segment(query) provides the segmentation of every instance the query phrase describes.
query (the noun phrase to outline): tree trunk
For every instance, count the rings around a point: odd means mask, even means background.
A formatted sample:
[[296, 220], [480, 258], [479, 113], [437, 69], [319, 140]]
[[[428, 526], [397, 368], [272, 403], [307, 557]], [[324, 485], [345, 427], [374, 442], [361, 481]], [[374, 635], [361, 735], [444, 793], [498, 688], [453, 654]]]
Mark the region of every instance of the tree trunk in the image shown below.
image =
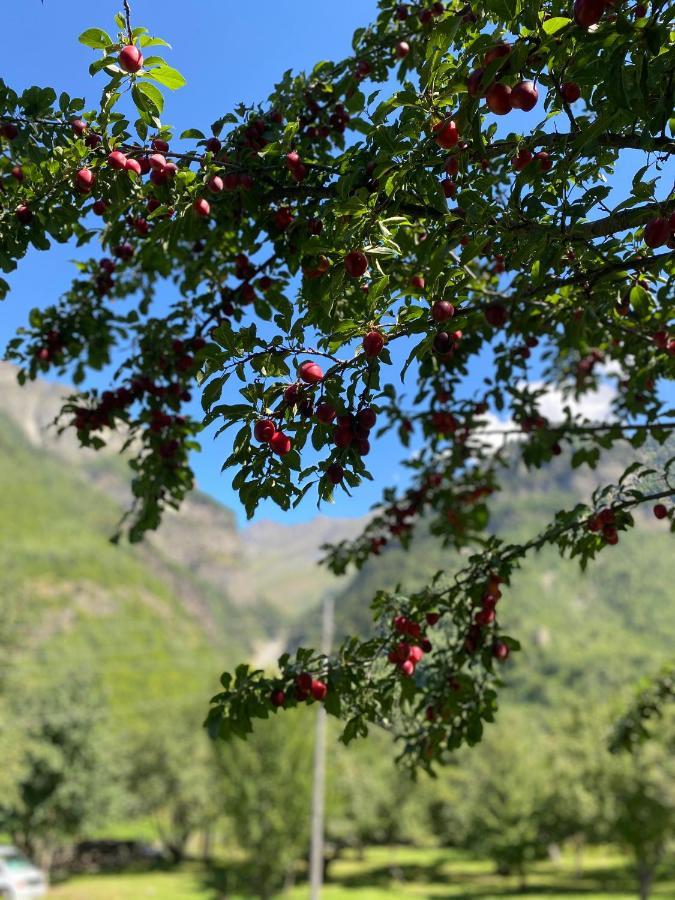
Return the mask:
[[204, 862], [208, 864], [211, 860], [212, 852], [212, 830], [210, 826], [208, 826], [203, 830], [202, 841], [202, 857]]
[[645, 863], [638, 864], [638, 871], [639, 893], [640, 900], [648, 900], [651, 894], [653, 878], [653, 868]]
[[171, 863], [176, 865], [181, 863], [184, 860], [186, 841], [180, 838], [177, 840], [171, 841], [167, 841], [165, 846], [169, 854]]
[[519, 880], [519, 889], [521, 892], [526, 890], [527, 884], [527, 874], [525, 868], [521, 865], [518, 870]]
[[33, 860], [35, 856], [36, 848], [32, 835], [32, 830], [29, 819], [24, 817], [21, 829], [11, 832], [12, 843], [17, 846], [19, 850], [23, 852], [29, 859]]
[[581, 878], [583, 874], [583, 853], [584, 843], [583, 838], [580, 834], [574, 841], [574, 855], [575, 875], [577, 878]]

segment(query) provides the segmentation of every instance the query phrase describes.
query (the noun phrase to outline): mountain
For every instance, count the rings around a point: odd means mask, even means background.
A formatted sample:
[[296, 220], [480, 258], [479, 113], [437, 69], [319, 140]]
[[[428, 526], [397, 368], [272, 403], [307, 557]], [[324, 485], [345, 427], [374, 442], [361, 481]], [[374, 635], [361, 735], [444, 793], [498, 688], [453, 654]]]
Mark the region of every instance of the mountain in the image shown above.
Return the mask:
[[[269, 521], [262, 521], [252, 524], [241, 532], [242, 543], [251, 569], [258, 594], [276, 605], [287, 621], [290, 613], [303, 615], [316, 605], [326, 591], [338, 592], [344, 580], [335, 578], [325, 567], [317, 565], [323, 554], [321, 548], [323, 544], [356, 537], [364, 527], [364, 518], [348, 519], [333, 519], [323, 516], [318, 516], [308, 523], [283, 525]], [[293, 597], [293, 607], [289, 610], [288, 601], [289, 594]]]
[[140, 720], [146, 705], [197, 696], [217, 683], [218, 662], [227, 644], [208, 605], [182, 572], [167, 569], [162, 558], [148, 548], [115, 547], [106, 540], [120, 508], [59, 461], [30, 445], [7, 415], [0, 413], [0, 646], [3, 650], [0, 679], [11, 676], [36, 689], [55, 678], [57, 672], [73, 666], [100, 681], [125, 728]]
[[[15, 502], [27, 511], [23, 540], [28, 544], [63, 543], [63, 534], [72, 533], [73, 554], [79, 545], [95, 558], [111, 559], [111, 568], [90, 584], [92, 595], [101, 596], [116, 579], [114, 559], [133, 559], [149, 578], [155, 578], [215, 647], [231, 651], [237, 659], [252, 658], [260, 665], [271, 665], [285, 648], [287, 622], [318, 604], [326, 591], [336, 591], [339, 582], [325, 569], [316, 565], [322, 543], [355, 535], [362, 524], [357, 520], [338, 520], [320, 516], [308, 524], [285, 526], [263, 521], [239, 530], [233, 512], [198, 490], [190, 494], [179, 511], [168, 510], [160, 529], [149, 534], [140, 548], [112, 547], [106, 542], [131, 500], [128, 468], [120, 452], [125, 435], [109, 433], [107, 449], [97, 452], [80, 447], [70, 429], [60, 434], [54, 424], [63, 398], [72, 393], [70, 387], [39, 380], [19, 387], [14, 366], [0, 362], [0, 423], [3, 433], [0, 462], [4, 480], [13, 487], [0, 498], [0, 514], [8, 515]], [[44, 496], [45, 504], [58, 495], [64, 515], [51, 511], [40, 519], [33, 472], [50, 471], [50, 489]], [[51, 522], [45, 535], [38, 531], [38, 521]], [[9, 543], [0, 552], [3, 562], [12, 551]], [[58, 575], [46, 566], [45, 578], [55, 581]], [[78, 499], [77, 511], [71, 505]]]
[[[202, 704], [217, 685], [217, 673], [246, 658], [269, 666], [287, 646], [319, 643], [322, 598], [328, 590], [336, 597], [336, 634], [367, 633], [372, 626], [369, 602], [380, 587], [419, 587], [438, 570], [452, 574], [462, 560], [422, 529], [408, 554], [392, 546], [357, 573], [337, 580], [316, 564], [322, 543], [354, 536], [365, 523], [320, 517], [306, 524], [286, 526], [264, 521], [239, 530], [233, 513], [197, 490], [141, 546], [111, 546], [107, 540], [128, 500], [127, 464], [113, 451], [82, 451], [71, 436], [48, 429], [68, 388], [40, 381], [18, 388], [13, 367], [0, 363], [0, 644], [11, 647], [12, 665], [21, 663], [27, 673], [48, 669], [41, 659], [86, 659], [103, 678], [115, 703], [127, 711], [141, 704], [188, 696]], [[667, 526], [646, 513], [615, 548], [607, 548], [582, 576], [576, 564], [545, 550], [521, 569], [499, 605], [503, 628], [523, 641], [523, 650], [505, 669], [512, 700], [553, 707], [575, 696], [610, 694], [658, 667], [675, 645], [675, 606], [672, 602], [672, 551]], [[493, 527], [513, 539], [533, 535], [543, 527], [552, 511], [567, 507], [617, 476], [625, 460], [615, 452], [596, 470], [572, 469], [563, 457], [541, 472], [513, 471], [492, 504]]]
[[[144, 566], [167, 582], [200, 619], [207, 631], [239, 650], [240, 655], [253, 654], [261, 664], [270, 664], [283, 649], [285, 623], [317, 604], [326, 590], [336, 591], [338, 582], [327, 570], [316, 565], [323, 542], [354, 536], [362, 525], [360, 520], [341, 520], [320, 516], [309, 523], [289, 526], [263, 521], [238, 530], [233, 512], [197, 490], [188, 497], [179, 511], [167, 510], [160, 530], [150, 533], [138, 552]], [[99, 537], [112, 535], [116, 522], [131, 500], [128, 468], [119, 453], [124, 436], [110, 433], [108, 449], [97, 452], [80, 447], [71, 430], [59, 434], [53, 424], [63, 399], [71, 392], [69, 387], [38, 380], [19, 388], [14, 366], [0, 362], [0, 414], [8, 423], [7, 436], [12, 428], [17, 460], [30, 451], [32, 460], [45, 459], [70, 481], [75, 477], [85, 483], [89, 491], [87, 504], [98, 505], [94, 495], [106, 498], [108, 515]]]

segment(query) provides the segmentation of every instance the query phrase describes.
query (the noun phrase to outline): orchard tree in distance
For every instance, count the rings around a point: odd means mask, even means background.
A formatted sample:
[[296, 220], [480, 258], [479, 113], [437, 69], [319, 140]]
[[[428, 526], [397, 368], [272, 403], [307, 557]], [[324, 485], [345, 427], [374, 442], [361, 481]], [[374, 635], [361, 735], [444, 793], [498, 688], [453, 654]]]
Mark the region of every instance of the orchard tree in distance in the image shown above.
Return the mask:
[[[367, 453], [383, 432], [398, 434], [412, 479], [404, 491], [389, 490], [360, 539], [331, 548], [326, 563], [339, 573], [398, 542], [406, 546], [422, 521], [448, 546], [466, 549], [466, 567], [409, 596], [380, 592], [372, 603], [380, 630], [373, 640], [348, 639], [330, 659], [308, 649], [282, 658], [276, 678], [241, 666], [213, 699], [206, 725], [214, 737], [246, 736], [254, 718], [317, 701], [344, 721], [345, 742], [378, 723], [397, 732], [407, 764], [430, 768], [455, 746], [476, 743], [495, 713], [500, 671], [518, 645], [498, 624], [512, 574], [526, 556], [549, 544], [586, 565], [599, 551], [614, 553], [640, 505], [654, 510], [655, 527], [674, 528], [672, 457], [656, 472], [639, 461], [644, 440], [665, 444], [675, 424], [661, 389], [675, 371], [673, 312], [675, 197], [665, 177], [675, 151], [673, 3], [620, 0], [501, 0], [400, 3], [381, 0], [377, 22], [354, 33], [351, 56], [338, 63], [319, 61], [310, 74], [284, 75], [267, 102], [220, 115], [208, 130], [174, 130], [162, 122], [163, 88], [178, 89], [184, 78], [164, 61], [166, 43], [132, 22], [128, 3], [116, 20], [117, 34], [90, 27], [79, 39], [98, 53], [89, 70], [104, 87], [96, 109], [47, 87], [16, 93], [0, 84], [0, 265], [11, 272], [30, 246], [46, 252], [53, 241], [95, 246], [62, 299], [31, 317], [8, 348], [23, 381], [48, 373], [69, 375], [81, 386], [89, 371], [120, 362], [108, 391], [84, 390], [66, 403], [61, 420], [85, 446], [102, 447], [110, 427], [128, 431], [135, 501], [127, 530], [134, 541], [159, 524], [163, 508], [177, 506], [193, 484], [188, 458], [203, 423], [188, 416], [183, 405], [199, 390], [207, 422], [236, 430], [225, 466], [249, 516], [264, 497], [289, 510], [309, 495], [325, 501], [369, 478]], [[617, 442], [637, 451], [627, 471], [521, 545], [488, 531], [488, 499], [515, 462], [541, 468], [564, 451], [572, 466], [592, 466]], [[605, 380], [616, 389], [608, 421], [586, 419], [571, 400], [581, 400]], [[563, 420], [549, 421], [539, 401], [552, 390], [567, 398]], [[620, 156], [632, 176], [613, 194], [610, 183]], [[154, 302], [159, 281], [174, 286], [170, 310]], [[515, 441], [494, 450], [493, 429]], [[471, 379], [480, 362], [486, 377]]]

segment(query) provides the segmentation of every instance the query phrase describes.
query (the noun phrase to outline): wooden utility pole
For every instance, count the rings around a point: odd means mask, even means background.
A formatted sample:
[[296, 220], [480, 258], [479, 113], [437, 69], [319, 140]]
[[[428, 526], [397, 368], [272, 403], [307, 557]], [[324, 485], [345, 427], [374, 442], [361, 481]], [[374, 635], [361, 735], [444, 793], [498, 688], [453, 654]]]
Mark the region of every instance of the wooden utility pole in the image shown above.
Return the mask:
[[[311, 900], [320, 900], [324, 869], [324, 825], [326, 750], [326, 711], [321, 705], [317, 712], [313, 770], [313, 781], [311, 823], [310, 872]], [[323, 606], [322, 641], [322, 650], [325, 655], [330, 654], [333, 635], [334, 601], [332, 595], [325, 598]]]

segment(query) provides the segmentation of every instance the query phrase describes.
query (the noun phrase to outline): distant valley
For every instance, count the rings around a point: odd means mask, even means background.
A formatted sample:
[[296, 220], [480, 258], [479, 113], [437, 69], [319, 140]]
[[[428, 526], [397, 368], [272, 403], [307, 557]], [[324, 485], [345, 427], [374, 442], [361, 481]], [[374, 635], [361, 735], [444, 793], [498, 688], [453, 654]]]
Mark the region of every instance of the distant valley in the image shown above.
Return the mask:
[[[357, 574], [337, 580], [317, 564], [322, 543], [356, 535], [364, 522], [319, 517], [306, 524], [286, 526], [264, 521], [239, 529], [232, 512], [198, 491], [140, 546], [112, 545], [107, 541], [129, 497], [126, 464], [113, 449], [98, 453], [80, 450], [73, 436], [48, 429], [66, 389], [39, 381], [20, 389], [9, 364], [0, 364], [0, 577], [1, 603], [0, 646], [5, 648], [2, 673], [13, 669], [39, 681], [56, 667], [87, 666], [104, 682], [123, 729], [136, 720], [139, 704], [164, 709], [187, 700], [202, 714], [220, 672], [247, 658], [269, 667], [286, 647], [319, 641], [321, 600], [328, 591], [335, 595], [337, 636], [372, 629], [369, 601], [380, 587], [414, 587], [439, 569], [451, 573], [462, 562], [421, 529], [410, 554], [392, 547]], [[584, 692], [603, 694], [629, 687], [636, 678], [655, 669], [675, 646], [675, 606], [672, 601], [672, 547], [667, 529], [647, 514], [617, 548], [604, 553], [584, 578], [574, 563], [544, 553], [526, 565], [505, 595], [501, 610], [504, 626], [523, 641], [523, 652], [508, 672], [512, 701], [534, 703], [544, 708]], [[594, 486], [615, 476], [623, 460], [618, 452], [598, 471], [568, 469], [563, 459], [538, 474], [515, 471], [493, 503], [493, 523], [513, 536], [534, 534], [551, 512], [590, 494]]]

